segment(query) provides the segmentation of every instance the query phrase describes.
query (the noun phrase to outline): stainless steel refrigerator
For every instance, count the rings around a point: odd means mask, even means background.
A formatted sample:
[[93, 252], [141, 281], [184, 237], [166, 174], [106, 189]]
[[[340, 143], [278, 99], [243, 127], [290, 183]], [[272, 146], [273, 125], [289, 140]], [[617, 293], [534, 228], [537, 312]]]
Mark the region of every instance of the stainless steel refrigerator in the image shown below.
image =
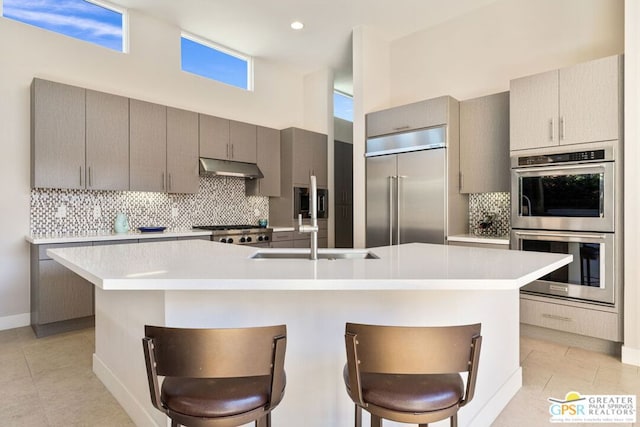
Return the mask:
[[371, 247], [416, 242], [444, 244], [446, 235], [447, 223], [447, 164], [446, 127], [439, 127], [423, 130], [375, 138], [367, 140], [366, 181], [366, 246]]

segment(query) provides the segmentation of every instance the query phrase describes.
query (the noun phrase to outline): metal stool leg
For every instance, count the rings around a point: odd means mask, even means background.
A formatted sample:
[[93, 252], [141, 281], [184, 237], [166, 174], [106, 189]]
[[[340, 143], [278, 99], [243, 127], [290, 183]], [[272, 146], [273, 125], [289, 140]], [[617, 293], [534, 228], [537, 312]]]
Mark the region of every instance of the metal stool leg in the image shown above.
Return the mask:
[[355, 427], [362, 427], [362, 409], [360, 406], [356, 405], [355, 406], [355, 424], [354, 422]]
[[371, 427], [382, 427], [382, 419], [378, 416], [371, 414]]
[[457, 412], [451, 416], [450, 423], [451, 427], [456, 427], [458, 426], [457, 419]]

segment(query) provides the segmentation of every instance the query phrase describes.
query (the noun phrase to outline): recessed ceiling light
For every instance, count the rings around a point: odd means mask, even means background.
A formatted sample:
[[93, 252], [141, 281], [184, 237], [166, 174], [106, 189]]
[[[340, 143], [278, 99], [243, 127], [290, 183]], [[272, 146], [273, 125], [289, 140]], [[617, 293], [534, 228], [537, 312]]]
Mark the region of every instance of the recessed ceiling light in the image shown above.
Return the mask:
[[304, 24], [303, 23], [298, 21], [295, 21], [290, 24], [291, 28], [295, 30], [300, 30], [304, 28]]

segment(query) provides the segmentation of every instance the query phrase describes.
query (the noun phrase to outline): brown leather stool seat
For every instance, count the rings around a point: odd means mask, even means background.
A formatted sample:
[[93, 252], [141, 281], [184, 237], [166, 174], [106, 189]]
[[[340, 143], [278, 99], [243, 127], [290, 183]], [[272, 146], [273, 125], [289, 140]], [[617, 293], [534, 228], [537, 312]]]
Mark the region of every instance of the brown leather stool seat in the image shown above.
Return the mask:
[[[370, 325], [347, 323], [345, 333], [347, 364], [342, 372], [348, 395], [355, 404], [355, 427], [362, 427], [362, 409], [371, 414], [371, 427], [382, 427], [382, 420], [386, 419], [403, 423], [412, 423], [424, 427], [430, 423], [449, 418], [452, 427], [457, 427], [457, 411], [473, 399], [481, 345], [480, 324], [437, 327], [413, 327]], [[466, 386], [461, 373], [467, 372]]]
[[[363, 400], [379, 407], [402, 412], [428, 412], [437, 411], [458, 405], [464, 397], [464, 383], [460, 374], [436, 374], [414, 375], [390, 374], [365, 373], [361, 375], [361, 383]], [[351, 397], [347, 365], [346, 364], [343, 374], [348, 393]]]
[[142, 340], [151, 400], [154, 407], [163, 412], [170, 418], [172, 427], [182, 426], [191, 427], [238, 427], [254, 421], [256, 427], [271, 427], [271, 412], [283, 398], [286, 381], [284, 369], [284, 359], [286, 348], [286, 325], [245, 328], [223, 329], [199, 329], [173, 328], [145, 325], [145, 336]]
[[258, 376], [256, 377], [232, 378], [197, 378], [169, 377], [163, 382], [161, 392], [161, 400], [164, 406], [174, 411], [191, 416], [212, 418], [217, 417], [226, 417], [251, 411], [264, 406], [268, 404], [270, 393], [270, 376]]

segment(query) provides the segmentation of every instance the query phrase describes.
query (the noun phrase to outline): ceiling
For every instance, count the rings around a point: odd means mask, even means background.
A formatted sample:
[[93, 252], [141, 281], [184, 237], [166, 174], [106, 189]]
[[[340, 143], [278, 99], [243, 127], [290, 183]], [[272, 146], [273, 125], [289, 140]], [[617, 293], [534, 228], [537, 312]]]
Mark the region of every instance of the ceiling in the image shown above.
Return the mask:
[[[497, 0], [179, 0], [110, 0], [114, 4], [139, 11], [144, 14], [177, 26], [185, 31], [255, 57], [270, 61], [281, 62], [303, 73], [307, 73], [328, 67], [335, 70], [337, 88], [351, 94], [351, 35], [353, 27], [364, 26], [374, 27], [382, 37], [391, 41], [440, 23], [482, 7]], [[300, 31], [291, 30], [290, 23], [295, 20], [303, 22], [306, 26]]]

